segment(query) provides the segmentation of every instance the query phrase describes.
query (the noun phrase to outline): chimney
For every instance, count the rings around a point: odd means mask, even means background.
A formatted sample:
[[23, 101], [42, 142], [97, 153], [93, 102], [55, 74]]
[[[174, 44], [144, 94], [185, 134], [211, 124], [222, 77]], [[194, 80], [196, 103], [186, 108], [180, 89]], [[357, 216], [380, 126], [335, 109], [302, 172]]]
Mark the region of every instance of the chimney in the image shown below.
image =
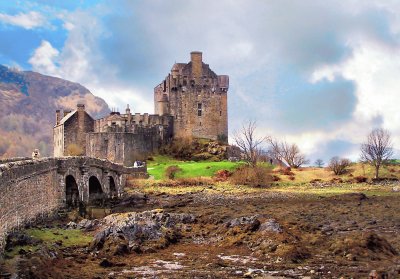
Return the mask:
[[60, 123], [61, 118], [61, 114], [60, 110], [56, 110], [56, 125], [59, 125]]
[[68, 110], [64, 110], [63, 113], [63, 117], [64, 117], [72, 111]]
[[193, 76], [196, 77], [201, 77], [202, 75], [202, 52], [196, 51], [192, 51], [194, 52], [191, 52], [192, 73]]
[[77, 104], [77, 111], [85, 111], [85, 105], [83, 104]]

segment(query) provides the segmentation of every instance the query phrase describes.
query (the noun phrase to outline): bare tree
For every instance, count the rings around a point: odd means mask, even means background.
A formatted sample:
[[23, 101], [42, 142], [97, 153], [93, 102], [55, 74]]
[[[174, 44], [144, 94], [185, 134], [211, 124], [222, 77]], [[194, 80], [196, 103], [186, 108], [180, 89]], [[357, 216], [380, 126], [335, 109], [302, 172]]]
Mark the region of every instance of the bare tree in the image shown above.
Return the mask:
[[254, 167], [256, 166], [258, 161], [261, 154], [261, 150], [262, 144], [266, 141], [267, 137], [257, 137], [256, 132], [257, 126], [255, 121], [249, 121], [243, 123], [240, 130], [234, 132], [233, 139], [235, 143], [243, 152], [245, 161], [251, 166]]
[[318, 159], [315, 161], [315, 165], [319, 167], [319, 168], [323, 167], [324, 163], [322, 159]]
[[361, 145], [361, 161], [367, 163], [371, 164], [375, 169], [375, 179], [379, 178], [379, 170], [381, 166], [387, 162], [393, 155], [393, 151], [390, 132], [381, 128], [373, 130], [367, 137], [367, 141]]
[[329, 163], [328, 168], [332, 171], [333, 171], [335, 175], [339, 175], [344, 174], [349, 166], [350, 166], [351, 162], [349, 159], [344, 158], [340, 158], [336, 156], [334, 157], [332, 157]]
[[284, 141], [280, 142], [274, 139], [269, 139], [270, 147], [271, 145], [270, 153], [273, 158], [277, 160], [285, 162], [288, 165], [293, 168], [298, 168], [303, 165], [309, 163], [309, 161], [305, 157], [300, 151], [299, 147], [295, 144], [288, 144], [288, 143]]

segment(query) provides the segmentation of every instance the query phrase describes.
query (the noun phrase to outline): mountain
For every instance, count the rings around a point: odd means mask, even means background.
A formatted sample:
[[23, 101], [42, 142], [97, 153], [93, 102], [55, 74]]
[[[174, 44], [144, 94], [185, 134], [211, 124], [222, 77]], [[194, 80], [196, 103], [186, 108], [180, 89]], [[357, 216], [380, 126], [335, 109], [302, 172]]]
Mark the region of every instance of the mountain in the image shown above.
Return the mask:
[[55, 123], [55, 109], [67, 109], [71, 110], [75, 109], [77, 103], [84, 103], [88, 112], [94, 117], [103, 116], [109, 112], [108, 106], [104, 100], [95, 96], [87, 89], [80, 84], [30, 71], [20, 71], [0, 65], [0, 158], [4, 158], [18, 156], [31, 156], [32, 151], [38, 147], [42, 156], [48, 156], [52, 155], [52, 128]]

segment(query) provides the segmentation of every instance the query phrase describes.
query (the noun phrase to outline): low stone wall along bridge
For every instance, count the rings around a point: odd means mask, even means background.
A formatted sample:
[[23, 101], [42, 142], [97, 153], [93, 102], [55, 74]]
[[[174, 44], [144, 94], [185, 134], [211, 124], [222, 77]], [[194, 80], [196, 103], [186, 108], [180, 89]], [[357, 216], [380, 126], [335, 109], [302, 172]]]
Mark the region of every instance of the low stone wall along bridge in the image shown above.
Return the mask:
[[45, 158], [38, 160], [29, 160], [25, 158], [19, 158], [0, 161], [0, 254], [3, 248], [6, 234], [10, 231], [39, 217], [43, 218], [53, 214], [63, 207], [71, 208], [86, 205], [97, 204], [111, 198], [120, 197], [123, 193], [127, 175], [138, 177], [145, 176], [147, 172], [145, 168], [129, 168], [104, 160], [87, 157], [62, 157], [60, 158]]

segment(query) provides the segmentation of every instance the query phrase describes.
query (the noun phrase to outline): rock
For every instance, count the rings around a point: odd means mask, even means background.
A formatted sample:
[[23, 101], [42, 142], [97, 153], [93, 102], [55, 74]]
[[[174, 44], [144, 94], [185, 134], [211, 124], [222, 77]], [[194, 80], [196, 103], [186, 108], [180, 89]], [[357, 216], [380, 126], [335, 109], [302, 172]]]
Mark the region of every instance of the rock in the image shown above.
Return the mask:
[[392, 188], [392, 192], [399, 192], [400, 191], [400, 187], [399, 186], [395, 186]]
[[252, 216], [235, 218], [227, 222], [226, 227], [231, 228], [235, 227], [239, 227], [245, 231], [246, 232], [251, 231], [255, 231], [259, 229], [261, 224], [259, 220], [257, 215]]
[[264, 222], [260, 225], [259, 230], [263, 232], [269, 232], [280, 233], [283, 231], [279, 223], [274, 219], [270, 219]]
[[372, 270], [368, 276], [368, 279], [379, 279], [378, 274], [376, 270]]
[[102, 267], [105, 268], [112, 267], [113, 265], [114, 264], [107, 259], [105, 258], [98, 264]]
[[135, 212], [111, 214], [98, 221], [99, 232], [95, 236], [89, 249], [101, 250], [111, 255], [123, 254], [129, 252], [134, 252], [138, 253], [146, 251], [152, 251], [163, 248], [172, 243], [176, 243], [180, 237], [180, 231], [185, 228], [185, 224], [194, 223], [195, 219], [194, 215], [188, 214], [167, 213], [162, 210], [154, 210], [137, 213]]
[[77, 224], [77, 228], [80, 229], [82, 229], [88, 231], [96, 228], [99, 222], [97, 219], [92, 220], [84, 219]]
[[70, 221], [67, 225], [67, 229], [76, 229], [77, 228], [77, 224], [76, 223], [71, 221], [71, 223]]

